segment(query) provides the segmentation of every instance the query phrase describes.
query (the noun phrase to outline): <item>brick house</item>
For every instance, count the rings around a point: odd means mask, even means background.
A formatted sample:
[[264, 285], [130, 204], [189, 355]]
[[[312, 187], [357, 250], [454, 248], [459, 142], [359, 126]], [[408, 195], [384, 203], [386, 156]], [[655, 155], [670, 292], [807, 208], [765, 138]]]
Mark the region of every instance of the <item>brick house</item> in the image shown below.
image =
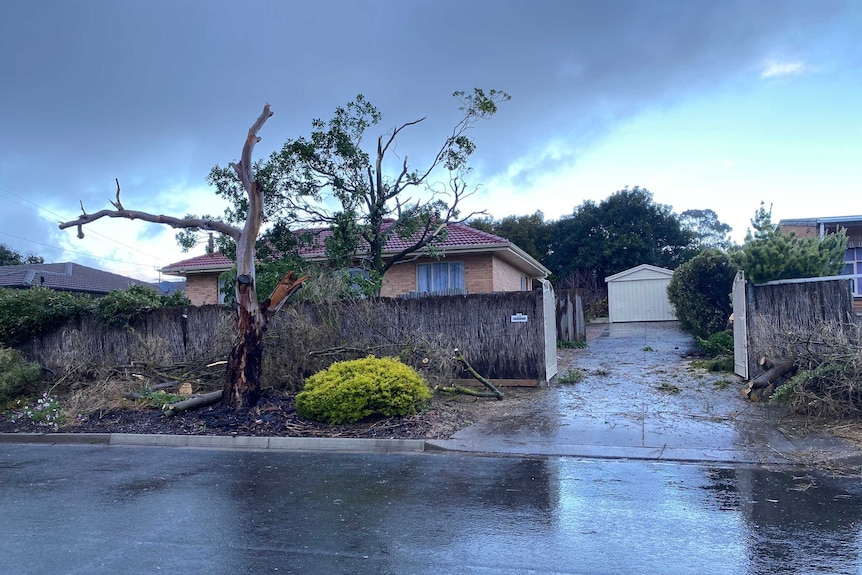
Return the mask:
[[231, 259], [218, 252], [209, 253], [170, 264], [161, 269], [161, 273], [184, 277], [186, 284], [185, 290], [187, 298], [195, 305], [223, 304], [225, 300], [220, 288], [225, 284], [220, 278], [221, 274], [231, 269], [234, 265]]
[[[533, 280], [547, 277], [550, 271], [531, 256], [506, 239], [459, 223], [447, 224], [446, 238], [435, 246], [445, 254], [438, 259], [430, 256], [426, 250], [420, 251], [390, 268], [384, 276], [381, 288], [381, 297], [395, 297], [416, 293], [483, 293], [507, 291], [528, 291], [533, 289]], [[219, 295], [219, 275], [232, 267], [233, 263], [225, 256], [217, 252], [171, 264], [160, 271], [167, 274], [184, 276], [187, 282], [186, 293], [193, 304], [223, 303], [223, 296]], [[316, 239], [313, 245], [303, 248], [299, 254], [309, 261], [325, 261], [324, 242], [330, 230], [312, 230]], [[397, 237], [391, 237], [384, 250], [384, 257], [396, 254], [408, 246], [408, 242]]]
[[842, 274], [857, 276], [852, 280], [853, 300], [853, 309], [857, 312], [862, 312], [862, 215], [856, 216], [844, 216], [817, 218], [782, 219], [779, 224], [783, 232], [793, 232], [799, 237], [811, 237], [816, 236], [822, 238], [829, 233], [835, 233], [839, 227], [845, 229], [847, 236], [847, 247], [844, 260], [845, 264]]

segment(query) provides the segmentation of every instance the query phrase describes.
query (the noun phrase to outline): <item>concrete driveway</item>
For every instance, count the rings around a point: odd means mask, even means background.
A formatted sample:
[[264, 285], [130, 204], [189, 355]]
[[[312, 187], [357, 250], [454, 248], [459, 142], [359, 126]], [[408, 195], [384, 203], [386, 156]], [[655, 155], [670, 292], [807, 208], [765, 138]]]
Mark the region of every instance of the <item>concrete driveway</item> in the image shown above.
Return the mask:
[[693, 368], [687, 354], [696, 347], [692, 337], [680, 331], [677, 321], [592, 325], [589, 347], [570, 355], [569, 363], [561, 363], [559, 373], [564, 376], [569, 370], [579, 370], [585, 375], [578, 383], [553, 385], [529, 412], [504, 416], [468, 427], [446, 441], [429, 442], [450, 449], [498, 453], [758, 463], [801, 463], [859, 455], [857, 449], [846, 441], [824, 435], [794, 436], [782, 423], [785, 412], [777, 406], [746, 401], [739, 392], [743, 383], [735, 374], [715, 374]]

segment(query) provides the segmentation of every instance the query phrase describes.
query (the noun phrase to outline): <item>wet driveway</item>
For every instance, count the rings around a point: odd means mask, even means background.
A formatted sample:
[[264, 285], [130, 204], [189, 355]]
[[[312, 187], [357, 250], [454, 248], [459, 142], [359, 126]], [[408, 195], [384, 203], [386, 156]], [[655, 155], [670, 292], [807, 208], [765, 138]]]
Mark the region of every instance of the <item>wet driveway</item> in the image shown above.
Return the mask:
[[450, 440], [438, 443], [450, 449], [504, 453], [706, 461], [777, 463], [814, 460], [827, 452], [829, 458], [856, 455], [858, 450], [845, 441], [823, 435], [795, 436], [782, 426], [783, 409], [765, 403], [753, 403], [744, 399], [740, 392], [743, 382], [733, 374], [716, 374], [693, 368], [686, 355], [696, 347], [693, 338], [679, 330], [677, 321], [592, 325], [593, 334], [588, 348], [577, 352], [569, 365], [559, 365], [559, 374], [564, 375], [571, 370], [579, 370], [585, 376], [577, 383], [553, 385], [531, 411], [490, 420], [462, 430]]

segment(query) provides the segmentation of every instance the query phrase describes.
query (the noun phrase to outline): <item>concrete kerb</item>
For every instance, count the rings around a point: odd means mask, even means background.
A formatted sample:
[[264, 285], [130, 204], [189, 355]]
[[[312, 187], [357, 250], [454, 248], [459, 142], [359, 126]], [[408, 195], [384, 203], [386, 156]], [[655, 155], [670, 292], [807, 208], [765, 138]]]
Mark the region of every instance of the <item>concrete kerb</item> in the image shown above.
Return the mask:
[[[283, 437], [167, 435], [58, 433], [0, 433], [0, 444], [87, 445], [158, 447], [233, 450], [272, 450], [302, 452], [409, 453], [455, 453], [482, 456], [526, 457], [573, 457], [591, 459], [610, 459], [670, 462], [733, 464], [801, 465], [791, 457], [783, 459], [772, 454], [730, 449], [690, 448], [689, 449], [618, 446], [569, 445], [541, 443], [521, 443], [496, 440], [475, 441], [342, 438], [305, 438]], [[827, 459], [843, 465], [862, 466], [862, 456], [858, 452], [835, 452]]]
[[118, 446], [138, 446], [213, 449], [240, 449], [324, 452], [408, 453], [424, 452], [425, 448], [425, 440], [344, 438], [308, 438], [236, 436], [174, 435], [156, 435], [116, 433], [112, 434], [16, 433], [0, 433], [0, 443], [105, 445]]

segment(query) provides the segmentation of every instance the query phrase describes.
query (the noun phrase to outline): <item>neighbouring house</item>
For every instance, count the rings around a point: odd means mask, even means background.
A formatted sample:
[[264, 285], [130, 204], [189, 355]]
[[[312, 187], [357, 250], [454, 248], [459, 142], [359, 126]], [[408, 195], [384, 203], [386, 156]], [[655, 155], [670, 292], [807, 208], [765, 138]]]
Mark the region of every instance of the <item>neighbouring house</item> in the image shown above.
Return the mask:
[[70, 262], [65, 263], [27, 264], [0, 266], [0, 287], [6, 288], [25, 289], [38, 286], [50, 288], [56, 290], [83, 293], [94, 295], [103, 295], [115, 290], [126, 290], [135, 285], [151, 287], [161, 294], [166, 295], [177, 290], [179, 282], [162, 282], [162, 284], [154, 284]]
[[[391, 267], [384, 275], [380, 295], [384, 297], [395, 297], [426, 293], [463, 294], [533, 290], [533, 280], [546, 278], [551, 271], [507, 239], [458, 223], [450, 223], [444, 240], [434, 246], [444, 254], [439, 258], [432, 257], [427, 250], [420, 251]], [[185, 277], [187, 284], [186, 294], [194, 305], [224, 302], [219, 289], [220, 274], [231, 269], [233, 262], [222, 254], [215, 252], [171, 264], [161, 269], [163, 273]], [[309, 261], [325, 261], [324, 242], [330, 230], [311, 230], [316, 239], [313, 245], [301, 249], [300, 256]], [[384, 257], [390, 257], [410, 245], [408, 241], [392, 236], [384, 249]]]
[[224, 280], [220, 279], [221, 274], [230, 270], [234, 265], [234, 261], [217, 251], [170, 264], [160, 270], [163, 274], [185, 277], [186, 297], [191, 301], [192, 305], [203, 305], [224, 303], [225, 299], [221, 289], [224, 284]]
[[853, 308], [856, 313], [862, 313], [862, 215], [814, 218], [782, 219], [779, 224], [783, 232], [793, 231], [799, 237], [811, 237], [816, 236], [822, 239], [827, 234], [836, 232], [839, 227], [845, 229], [847, 237], [847, 247], [845, 253], [843, 275], [855, 276], [851, 282], [853, 301]]
[[640, 265], [605, 278], [608, 288], [609, 322], [614, 323], [652, 321], [676, 321], [675, 310], [667, 295], [667, 289], [674, 271], [648, 264]]

